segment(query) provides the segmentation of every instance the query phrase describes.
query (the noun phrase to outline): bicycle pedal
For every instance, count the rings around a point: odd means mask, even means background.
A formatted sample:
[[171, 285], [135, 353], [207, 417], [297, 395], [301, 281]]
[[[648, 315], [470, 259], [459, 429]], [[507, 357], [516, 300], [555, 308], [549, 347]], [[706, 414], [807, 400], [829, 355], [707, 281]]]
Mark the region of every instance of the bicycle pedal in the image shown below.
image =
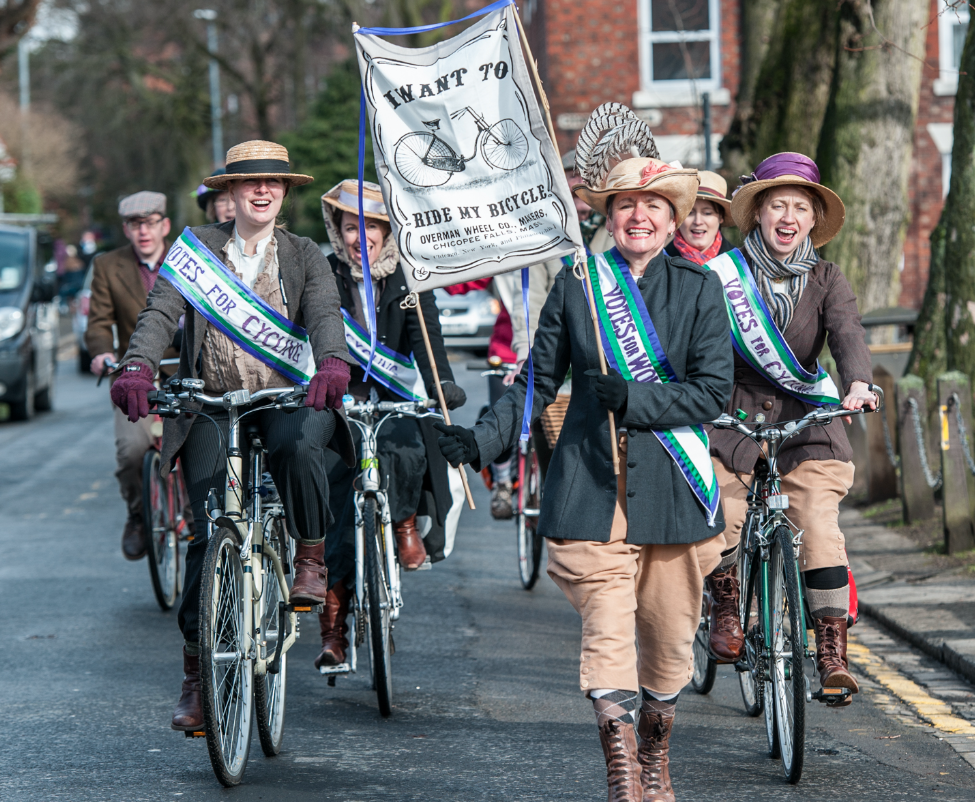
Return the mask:
[[849, 688], [841, 688], [821, 688], [812, 694], [812, 699], [829, 704], [834, 704], [844, 700], [853, 693]]
[[430, 558], [428, 554], [423, 562], [418, 568], [414, 569], [418, 571], [428, 570], [432, 570], [432, 563]]
[[289, 604], [286, 609], [298, 613], [323, 613], [323, 604], [311, 605], [297, 605]]
[[335, 666], [321, 666], [319, 670], [321, 675], [328, 676], [330, 680], [329, 684], [335, 684], [331, 681], [335, 675], [351, 673], [351, 667], [350, 663], [346, 662]]
[[198, 738], [205, 737], [206, 734], [205, 731], [184, 731], [185, 738]]

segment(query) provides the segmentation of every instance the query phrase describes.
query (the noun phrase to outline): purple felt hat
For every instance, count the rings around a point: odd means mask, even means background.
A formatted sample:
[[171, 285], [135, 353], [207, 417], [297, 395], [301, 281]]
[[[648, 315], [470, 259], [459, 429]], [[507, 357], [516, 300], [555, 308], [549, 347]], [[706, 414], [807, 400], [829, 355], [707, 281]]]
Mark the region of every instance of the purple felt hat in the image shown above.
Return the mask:
[[731, 213], [736, 224], [745, 234], [755, 228], [758, 196], [767, 188], [782, 186], [796, 186], [819, 195], [826, 208], [824, 219], [817, 222], [810, 235], [814, 246], [819, 248], [834, 238], [843, 226], [845, 218], [845, 207], [838, 195], [820, 183], [820, 172], [814, 161], [801, 153], [784, 152], [769, 157], [759, 164], [751, 175], [741, 177], [741, 185], [734, 192], [731, 204]]

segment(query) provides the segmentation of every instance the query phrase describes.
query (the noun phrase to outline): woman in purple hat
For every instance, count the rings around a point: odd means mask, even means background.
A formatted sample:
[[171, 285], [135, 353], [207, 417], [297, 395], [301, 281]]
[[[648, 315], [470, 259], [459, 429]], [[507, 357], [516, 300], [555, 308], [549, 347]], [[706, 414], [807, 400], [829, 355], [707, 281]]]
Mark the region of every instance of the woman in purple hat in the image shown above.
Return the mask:
[[[749, 330], [748, 342], [783, 340], [805, 372], [790, 378], [777, 369], [767, 374], [752, 365], [763, 364], [761, 357], [748, 360], [735, 353], [734, 389], [727, 413], [743, 410], [754, 423], [796, 419], [830, 398], [850, 410], [876, 406], [877, 398], [869, 389], [871, 362], [853, 290], [838, 266], [822, 259], [816, 251], [839, 233], [846, 214], [841, 198], [820, 183], [820, 173], [812, 159], [797, 153], [780, 153], [766, 159], [734, 194], [730, 212], [746, 239], [741, 253], [748, 269], [727, 274], [753, 278], [760, 299], [753, 299], [751, 308], [738, 310], [747, 294], [729, 288], [736, 280], [723, 282], [743, 332]], [[848, 670], [846, 644], [849, 586], [845, 540], [838, 524], [838, 506], [853, 483], [852, 451], [842, 424], [835, 421], [826, 427], [811, 427], [787, 442], [779, 455], [783, 494], [789, 495], [789, 521], [805, 531], [799, 555], [810, 611], [815, 621], [817, 665], [823, 687], [845, 687], [856, 693], [858, 684]], [[720, 488], [726, 522], [724, 559], [707, 580], [714, 601], [711, 624], [711, 648], [717, 657], [734, 662], [741, 654], [744, 638], [738, 617], [739, 588], [736, 565], [740, 535], [747, 508], [746, 495], [760, 455], [756, 448], [739, 447], [741, 437], [726, 429], [711, 432], [711, 452]], [[827, 339], [842, 382], [840, 391], [817, 363]], [[733, 260], [733, 253], [718, 258]]]

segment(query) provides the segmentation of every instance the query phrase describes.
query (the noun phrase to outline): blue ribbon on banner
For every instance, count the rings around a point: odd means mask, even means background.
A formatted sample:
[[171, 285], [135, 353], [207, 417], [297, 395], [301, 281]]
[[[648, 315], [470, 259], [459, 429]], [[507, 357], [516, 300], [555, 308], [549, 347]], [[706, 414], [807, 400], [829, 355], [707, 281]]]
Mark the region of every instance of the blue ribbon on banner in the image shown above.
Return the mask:
[[[527, 364], [528, 368], [527, 375], [527, 385], [520, 441], [527, 441], [530, 436], [531, 421], [533, 408], [534, 392], [534, 375], [531, 349], [529, 349]], [[525, 267], [521, 271], [523, 308], [525, 319], [526, 332], [530, 332], [529, 307], [529, 268]]]
[[514, 5], [514, 0], [495, 0], [497, 1], [461, 19], [422, 26], [403, 28], [384, 28], [380, 27], [358, 28], [355, 33], [384, 36], [399, 35], [405, 35], [430, 31], [467, 21], [505, 7], [509, 5]]
[[366, 101], [364, 91], [362, 88], [360, 98], [359, 143], [358, 158], [358, 199], [360, 250], [362, 262], [363, 274], [370, 338], [370, 349], [369, 356], [364, 373], [364, 382], [369, 379], [377, 345], [377, 330], [376, 309], [368, 255], [368, 250], [365, 229], [365, 219], [363, 205], [363, 192], [366, 124]]

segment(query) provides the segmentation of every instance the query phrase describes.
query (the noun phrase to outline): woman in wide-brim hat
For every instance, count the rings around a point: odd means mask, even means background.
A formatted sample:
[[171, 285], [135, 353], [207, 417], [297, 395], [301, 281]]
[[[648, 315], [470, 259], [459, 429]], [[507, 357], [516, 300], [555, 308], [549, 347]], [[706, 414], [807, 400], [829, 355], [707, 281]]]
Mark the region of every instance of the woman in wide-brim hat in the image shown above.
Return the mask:
[[693, 208], [677, 230], [673, 241], [666, 249], [671, 256], [680, 256], [697, 264], [703, 265], [720, 254], [731, 250], [734, 246], [723, 237], [721, 230], [729, 216], [731, 201], [727, 197], [727, 182], [719, 174], [709, 171], [699, 171], [700, 183]]
[[[745, 237], [743, 254], [760, 293], [779, 332], [805, 370], [815, 375], [827, 339], [842, 383], [839, 389], [843, 407], [852, 410], [877, 404], [869, 386], [873, 372], [853, 291], [838, 265], [823, 260], [817, 251], [841, 230], [845, 213], [841, 198], [820, 183], [819, 169], [811, 159], [799, 153], [780, 153], [765, 159], [734, 194], [730, 212]], [[782, 493], [789, 497], [789, 521], [804, 532], [799, 558], [816, 633], [817, 665], [822, 686], [858, 690], [856, 681], [847, 669], [846, 634], [849, 595], [846, 544], [838, 523], [838, 505], [853, 484], [852, 450], [841, 422], [835, 421], [826, 427], [812, 427], [789, 441], [779, 453], [778, 465], [783, 474]], [[736, 553], [747, 506], [746, 491], [760, 456], [756, 448], [738, 447], [742, 437], [726, 430], [715, 430], [710, 437], [713, 460], [720, 484], [726, 523], [726, 547], [721, 565], [708, 580], [712, 596], [711, 649], [720, 658], [734, 663], [742, 651], [744, 636], [738, 620], [738, 583]], [[781, 389], [736, 353], [734, 392], [726, 412], [745, 411], [748, 421], [771, 422], [801, 418], [813, 407]], [[841, 703], [851, 703], [848, 694]]]
[[[583, 618], [579, 687], [592, 701], [605, 754], [610, 800], [672, 799], [668, 747], [677, 696], [691, 677], [693, 639], [699, 623], [704, 575], [717, 564], [723, 543], [721, 519], [712, 519], [653, 430], [710, 422], [726, 404], [732, 386], [732, 355], [720, 282], [701, 267], [665, 254], [664, 246], [696, 202], [698, 172], [661, 162], [647, 128], [638, 149], [649, 156], [627, 158], [610, 168], [583, 161], [578, 168], [586, 183], [572, 190], [606, 217], [616, 247], [587, 261], [585, 268], [622, 277], [613, 288], [598, 282], [613, 329], [602, 328], [607, 355], [637, 352], [637, 327], [654, 331], [674, 373], [670, 384], [626, 380], [615, 370], [602, 377], [585, 284], [567, 267], [558, 275], [541, 313], [532, 348], [535, 387], [534, 418], [552, 401], [571, 367], [574, 389], [546, 479], [539, 526], [548, 543], [548, 572]], [[519, 439], [527, 385], [525, 369], [507, 392], [472, 428], [442, 427], [441, 449], [453, 465], [464, 461], [479, 469]], [[639, 124], [625, 108], [613, 105], [621, 124], [595, 133], [620, 139], [597, 151], [629, 155], [635, 142], [627, 132]], [[614, 477], [610, 437], [620, 442], [620, 475]], [[609, 432], [607, 410], [614, 412], [618, 431]], [[642, 744], [637, 751], [635, 720], [638, 715]], [[591, 123], [607, 118], [595, 112]], [[646, 349], [648, 334], [638, 341]]]
[[[332, 272], [317, 244], [274, 225], [289, 187], [311, 181], [310, 177], [290, 173], [287, 149], [272, 142], [246, 142], [227, 151], [227, 174], [206, 178], [207, 186], [229, 192], [236, 202], [236, 220], [191, 229], [203, 245], [276, 313], [306, 329], [317, 369], [308, 387], [306, 406], [297, 412], [266, 408], [252, 417], [268, 453], [266, 465], [280, 493], [288, 521], [288, 531], [296, 540], [291, 601], [307, 604], [324, 604], [327, 588], [323, 545], [330, 516], [324, 454], [327, 445], [339, 450], [350, 465], [355, 458], [346, 420], [337, 412], [349, 380], [351, 359], [345, 339], [338, 294]], [[202, 379], [205, 393], [218, 396], [231, 391], [290, 387], [295, 383], [275, 369], [273, 360], [259, 360], [205, 317], [168, 281], [157, 281], [121, 362], [121, 375], [113, 385], [112, 399], [133, 421], [148, 414], [147, 394], [156, 390], [153, 382], [163, 351], [172, 341], [181, 317], [185, 318], [178, 374], [180, 379]], [[198, 533], [207, 532], [205, 502], [209, 488], [226, 486], [220, 443], [227, 441], [227, 413], [212, 413], [224, 435], [214, 432], [212, 422], [188, 414], [164, 421], [161, 459], [164, 467], [179, 457]], [[184, 681], [171, 726], [178, 731], [202, 730], [199, 652], [199, 592], [207, 541], [200, 537], [188, 547], [184, 588], [177, 621], [184, 639]]]
[[[445, 461], [436, 446], [436, 434], [427, 421], [403, 417], [388, 420], [376, 438], [380, 469], [386, 479], [386, 493], [399, 562], [406, 571], [421, 568], [429, 555], [432, 563], [444, 557], [444, 526], [452, 502]], [[380, 188], [372, 182], [362, 183], [363, 225], [375, 306], [377, 342], [408, 360], [413, 353], [428, 398], [438, 397], [417, 314], [423, 314], [447, 406], [452, 410], [464, 404], [466, 393], [455, 384], [442, 336], [433, 292], [420, 293], [418, 309], [404, 309], [399, 305], [409, 293]], [[325, 456], [331, 494], [329, 504], [336, 522], [330, 530], [325, 557], [329, 575], [329, 589], [320, 619], [322, 649], [315, 661], [316, 668], [346, 663], [349, 603], [355, 580], [355, 566], [353, 482], [357, 472], [343, 463], [335, 454]], [[358, 181], [345, 180], [322, 196], [322, 213], [333, 253], [327, 258], [339, 293], [341, 308], [364, 335], [369, 329], [360, 232]], [[403, 397], [373, 375], [366, 382], [362, 365], [353, 366], [348, 392], [360, 402], [374, 394], [382, 401], [404, 401]], [[417, 514], [429, 516], [432, 524], [424, 539], [417, 527]]]

